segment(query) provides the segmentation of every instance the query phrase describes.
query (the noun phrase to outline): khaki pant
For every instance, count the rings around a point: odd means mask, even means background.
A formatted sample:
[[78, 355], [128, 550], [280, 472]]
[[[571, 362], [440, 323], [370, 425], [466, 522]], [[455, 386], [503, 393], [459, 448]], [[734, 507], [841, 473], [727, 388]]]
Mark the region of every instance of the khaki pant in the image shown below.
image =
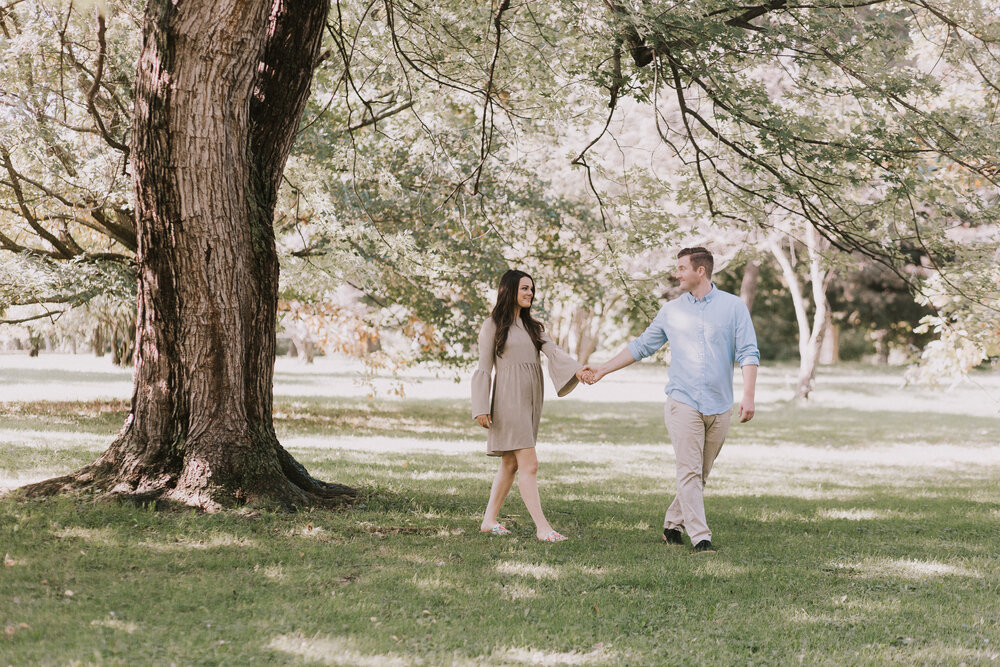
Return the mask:
[[715, 415], [704, 415], [694, 408], [669, 397], [665, 407], [665, 422], [675, 452], [677, 484], [677, 495], [665, 513], [664, 529], [681, 529], [689, 535], [692, 544], [711, 539], [711, 532], [707, 525], [703, 496], [704, 485], [714, 462], [722, 447], [730, 425], [731, 411]]

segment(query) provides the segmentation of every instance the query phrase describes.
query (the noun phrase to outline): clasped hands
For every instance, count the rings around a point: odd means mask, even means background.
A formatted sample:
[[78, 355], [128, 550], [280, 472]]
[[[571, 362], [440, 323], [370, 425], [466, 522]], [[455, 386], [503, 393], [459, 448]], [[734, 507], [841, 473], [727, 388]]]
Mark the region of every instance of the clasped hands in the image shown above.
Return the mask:
[[604, 374], [599, 371], [596, 367], [589, 365], [585, 365], [576, 372], [576, 376], [579, 380], [581, 382], [588, 385], [594, 384], [602, 378]]

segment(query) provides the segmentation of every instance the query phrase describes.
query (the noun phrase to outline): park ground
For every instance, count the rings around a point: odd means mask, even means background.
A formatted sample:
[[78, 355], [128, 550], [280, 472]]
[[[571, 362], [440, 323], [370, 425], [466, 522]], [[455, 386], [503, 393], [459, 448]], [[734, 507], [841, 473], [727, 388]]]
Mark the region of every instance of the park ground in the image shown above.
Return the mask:
[[851, 366], [820, 370], [818, 390], [807, 404], [792, 404], [793, 367], [762, 368], [755, 420], [733, 428], [708, 485], [706, 506], [719, 552], [710, 556], [660, 543], [661, 516], [674, 491], [672, 452], [662, 427], [662, 367], [642, 364], [546, 403], [538, 450], [543, 504], [553, 525], [572, 539], [560, 544], [539, 543], [515, 488], [501, 516], [514, 535], [500, 539], [477, 531], [497, 460], [484, 457], [484, 432], [470, 420], [467, 382], [418, 370], [406, 376], [404, 397], [392, 396], [392, 380], [375, 379], [375, 400], [351, 363], [325, 358], [310, 366], [281, 358], [276, 372], [276, 426], [284, 444], [319, 478], [350, 484], [361, 490], [353, 508], [284, 514], [251, 509], [210, 515], [65, 499], [23, 502], [8, 492], [19, 485], [70, 471], [97, 457], [122, 425], [130, 392], [130, 374], [94, 357], [0, 355], [0, 495], [0, 627], [0, 665], [53, 664], [613, 665], [708, 664], [989, 664], [1000, 659], [1000, 373], [979, 373], [957, 387], [935, 391], [903, 387], [901, 370]]

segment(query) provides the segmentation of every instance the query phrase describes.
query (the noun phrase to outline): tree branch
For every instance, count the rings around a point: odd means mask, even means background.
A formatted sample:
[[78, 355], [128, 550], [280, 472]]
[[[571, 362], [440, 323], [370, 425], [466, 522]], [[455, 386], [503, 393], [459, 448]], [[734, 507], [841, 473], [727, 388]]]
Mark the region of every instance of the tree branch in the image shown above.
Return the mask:
[[87, 95], [87, 108], [94, 119], [102, 136], [109, 145], [124, 154], [125, 164], [128, 164], [129, 152], [129, 147], [116, 139], [106, 129], [103, 119], [97, 109], [95, 101], [100, 90], [106, 54], [106, 26], [104, 14], [98, 13], [98, 40], [99, 48], [93, 83]]
[[15, 325], [24, 323], [44, 318], [48, 318], [57, 317], [67, 311], [65, 310], [62, 310], [54, 312], [47, 312], [37, 315], [29, 317], [17, 319], [0, 319], [0, 325]]
[[[503, 27], [502, 19], [504, 12], [510, 7], [510, 0], [502, 0], [498, 8], [496, 16], [493, 22], [496, 32], [496, 40], [492, 59], [489, 67], [481, 123], [481, 134], [480, 161], [475, 170], [475, 177], [473, 187], [473, 193], [478, 195], [482, 175], [482, 171], [492, 146], [493, 130], [492, 113], [495, 71], [500, 52]], [[487, 116], [491, 117], [489, 132], [487, 132]]]
[[59, 253], [67, 259], [72, 258], [75, 253], [41, 225], [26, 203], [20, 183], [20, 176], [14, 167], [9, 153], [5, 146], [0, 146], [0, 156], [11, 180], [11, 185], [16, 197], [21, 214], [33, 230], [46, 241]]
[[369, 118], [349, 127], [340, 130], [336, 130], [335, 134], [342, 134], [354, 132], [379, 122], [393, 116], [414, 106], [415, 102], [411, 100], [399, 105], [398, 105], [376, 115], [370, 116]]
[[275, 0], [268, 29], [269, 35], [257, 72], [257, 78], [250, 106], [250, 154], [257, 156], [256, 166], [271, 201], [264, 204], [273, 208], [283, 169], [308, 97], [313, 69], [320, 51], [321, 37], [329, 9], [329, 0]]

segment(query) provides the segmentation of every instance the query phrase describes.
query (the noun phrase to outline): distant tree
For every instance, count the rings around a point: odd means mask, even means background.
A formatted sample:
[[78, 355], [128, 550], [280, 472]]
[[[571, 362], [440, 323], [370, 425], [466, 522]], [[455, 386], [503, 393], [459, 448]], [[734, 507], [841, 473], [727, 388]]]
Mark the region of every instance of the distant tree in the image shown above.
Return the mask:
[[[911, 285], [881, 264], [862, 257], [855, 257], [848, 260], [831, 285], [830, 294], [830, 305], [836, 322], [851, 329], [864, 331], [873, 343], [877, 361], [882, 364], [888, 363], [890, 347], [895, 346], [917, 350], [922, 348], [931, 338], [927, 333], [919, 334], [914, 331], [922, 318], [932, 314], [931, 309], [915, 301]], [[916, 256], [917, 264], [911, 264], [908, 270], [917, 275], [926, 273]]]

